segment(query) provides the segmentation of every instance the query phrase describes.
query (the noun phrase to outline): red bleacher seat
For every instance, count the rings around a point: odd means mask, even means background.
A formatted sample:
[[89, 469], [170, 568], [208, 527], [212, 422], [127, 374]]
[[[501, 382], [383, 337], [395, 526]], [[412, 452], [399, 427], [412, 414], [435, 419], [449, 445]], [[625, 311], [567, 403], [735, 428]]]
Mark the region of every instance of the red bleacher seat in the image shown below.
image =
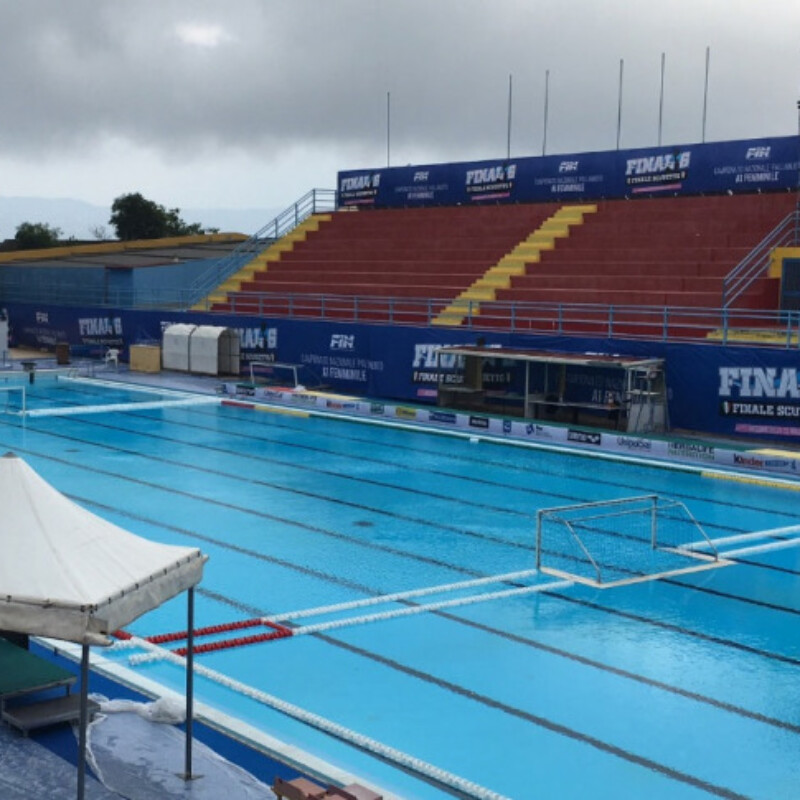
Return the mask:
[[[654, 308], [681, 307], [687, 319], [701, 320], [700, 309], [708, 310], [709, 325], [719, 324], [713, 313], [721, 306], [724, 277], [795, 207], [795, 193], [778, 193], [604, 201], [550, 251], [543, 251], [540, 262], [527, 264], [526, 275], [512, 276], [510, 288], [496, 290], [496, 302], [482, 301], [477, 319], [483, 327], [551, 332], [564, 315], [540, 306], [581, 304], [582, 318], [571, 321], [571, 330], [602, 331], [608, 322], [607, 306], [626, 307], [614, 316], [615, 334], [624, 328], [639, 334], [660, 324]], [[335, 214], [315, 232], [300, 242], [213, 308], [237, 313], [424, 324], [521, 242], [563, 204], [541, 204], [375, 210]], [[778, 281], [761, 280], [739, 303], [742, 308], [775, 309], [778, 301]]]

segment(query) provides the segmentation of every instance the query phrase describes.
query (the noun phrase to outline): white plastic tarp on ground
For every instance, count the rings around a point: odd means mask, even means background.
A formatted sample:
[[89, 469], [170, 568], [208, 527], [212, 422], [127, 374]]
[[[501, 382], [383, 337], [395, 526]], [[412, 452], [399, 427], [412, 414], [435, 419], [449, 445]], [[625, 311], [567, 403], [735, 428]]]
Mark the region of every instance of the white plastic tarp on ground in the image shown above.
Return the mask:
[[[157, 715], [148, 713], [152, 704], [134, 703], [130, 701], [111, 701], [95, 696], [100, 703], [101, 713], [90, 725], [88, 755], [93, 771], [105, 787], [130, 800], [220, 800], [267, 800], [276, 797], [270, 788], [236, 765], [226, 760], [201, 743], [195, 743], [195, 766], [199, 780], [186, 782], [176, 773], [175, 764], [185, 746], [184, 733], [171, 724], [161, 724]], [[163, 719], [167, 723], [176, 722], [166, 714]]]
[[145, 540], [97, 516], [65, 497], [34, 471], [24, 460], [10, 453], [0, 458], [0, 506], [3, 510], [0, 525], [0, 628], [87, 644], [110, 644], [108, 635], [172, 597], [201, 581], [205, 556], [196, 548], [166, 545]]

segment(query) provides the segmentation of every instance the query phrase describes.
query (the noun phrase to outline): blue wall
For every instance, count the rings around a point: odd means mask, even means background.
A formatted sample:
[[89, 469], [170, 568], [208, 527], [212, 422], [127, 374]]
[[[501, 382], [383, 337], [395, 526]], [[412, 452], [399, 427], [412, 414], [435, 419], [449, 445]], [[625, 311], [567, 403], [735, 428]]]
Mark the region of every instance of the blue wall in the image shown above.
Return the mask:
[[[457, 329], [399, 327], [221, 315], [99, 309], [9, 304], [8, 309], [16, 344], [50, 348], [60, 341], [83, 347], [127, 347], [132, 344], [160, 342], [163, 327], [178, 322], [227, 326], [239, 332], [244, 365], [243, 374], [248, 375], [247, 363], [253, 356], [302, 365], [324, 384], [341, 393], [419, 403], [436, 403], [436, 348], [446, 345], [475, 344], [476, 333]], [[800, 443], [800, 388], [798, 384], [799, 351], [704, 344], [680, 344], [481, 333], [487, 345], [664, 358], [666, 366], [670, 421], [673, 428], [727, 435], [747, 436]]]
[[0, 270], [0, 293], [13, 297], [18, 287], [24, 290], [24, 297], [46, 303], [68, 298], [72, 303], [123, 302], [130, 305], [132, 296], [150, 293], [155, 297], [171, 292], [177, 293], [189, 285], [209, 267], [209, 261], [203, 259], [150, 267], [122, 268], [108, 268], [104, 266], [72, 266], [57, 263], [52, 266], [7, 265]]

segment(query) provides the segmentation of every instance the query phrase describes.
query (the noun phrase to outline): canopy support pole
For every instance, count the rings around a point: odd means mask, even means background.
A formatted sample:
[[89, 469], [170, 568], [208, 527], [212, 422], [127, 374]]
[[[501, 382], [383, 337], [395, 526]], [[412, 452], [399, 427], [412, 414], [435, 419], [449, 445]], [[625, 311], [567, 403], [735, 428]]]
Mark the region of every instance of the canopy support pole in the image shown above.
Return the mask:
[[87, 741], [88, 715], [89, 656], [89, 645], [83, 642], [82, 647], [81, 670], [81, 683], [79, 731], [77, 791], [77, 800], [84, 800], [85, 790], [86, 757]]
[[184, 779], [189, 780], [193, 779], [192, 770], [193, 711], [193, 678], [194, 640], [194, 587], [190, 587], [188, 591], [187, 604], [187, 629], [188, 633], [187, 640], [186, 671], [186, 714], [185, 737], [185, 760]]

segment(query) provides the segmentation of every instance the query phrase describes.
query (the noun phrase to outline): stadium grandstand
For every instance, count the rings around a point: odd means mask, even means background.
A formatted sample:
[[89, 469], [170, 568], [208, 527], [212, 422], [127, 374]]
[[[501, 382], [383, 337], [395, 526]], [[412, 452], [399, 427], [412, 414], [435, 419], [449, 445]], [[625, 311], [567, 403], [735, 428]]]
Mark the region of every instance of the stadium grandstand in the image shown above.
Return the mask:
[[[441, 348], [479, 344], [498, 355], [503, 351], [618, 356], [663, 364], [669, 428], [793, 442], [800, 433], [800, 399], [796, 363], [800, 325], [800, 216], [798, 212], [798, 138], [783, 137], [621, 151], [340, 172], [336, 190], [313, 190], [252, 236], [224, 234], [145, 242], [86, 244], [52, 250], [0, 253], [0, 303], [6, 310], [17, 344], [44, 350], [67, 344], [73, 357], [115, 347], [125, 362], [133, 345], [159, 343], [164, 328], [176, 322], [223, 326], [239, 332], [244, 376], [253, 362], [303, 365], [329, 390], [355, 396], [436, 406], [438, 384], [463, 380], [456, 366], [436, 357]], [[599, 405], [597, 395], [621, 397], [623, 376], [569, 368], [573, 405]], [[486, 352], [479, 383], [497, 394], [519, 395], [520, 374], [511, 363]], [[528, 403], [508, 413], [528, 417]]]

